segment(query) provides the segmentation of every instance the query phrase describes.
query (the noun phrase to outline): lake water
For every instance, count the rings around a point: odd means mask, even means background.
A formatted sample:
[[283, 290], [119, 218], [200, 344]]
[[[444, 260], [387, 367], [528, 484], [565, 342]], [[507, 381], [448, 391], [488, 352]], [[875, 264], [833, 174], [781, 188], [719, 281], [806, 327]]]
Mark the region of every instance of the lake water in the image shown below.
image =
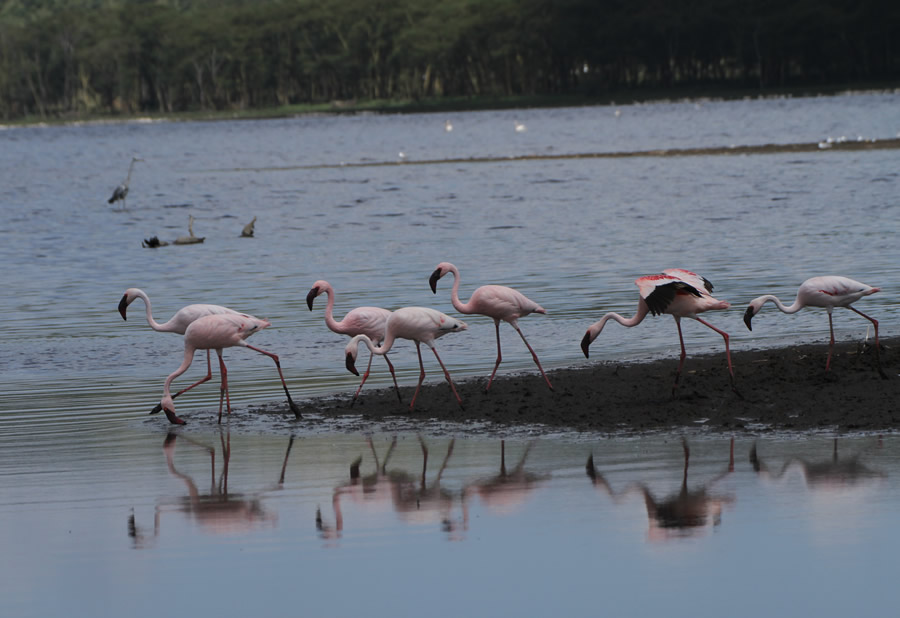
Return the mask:
[[[269, 359], [246, 351], [226, 351], [237, 430], [230, 431], [228, 491], [217, 488], [227, 437], [204, 420], [190, 424], [165, 446], [165, 419], [145, 415], [183, 355], [181, 337], [149, 330], [138, 302], [124, 323], [115, 309], [126, 287], [145, 289], [161, 322], [190, 302], [223, 304], [273, 321], [250, 342], [279, 354], [294, 399], [353, 391], [359, 381], [343, 367], [344, 338], [324, 328], [324, 297], [310, 313], [304, 299], [314, 280], [327, 279], [337, 290], [337, 316], [356, 306], [430, 306], [453, 315], [448, 279], [432, 295], [427, 279], [440, 260], [460, 267], [463, 298], [485, 282], [512, 285], [548, 309], [519, 323], [546, 368], [587, 365], [578, 345], [588, 325], [609, 310], [631, 315], [638, 301], [634, 278], [676, 266], [705, 275], [734, 307], [708, 319], [731, 334], [735, 350], [826, 339], [827, 317], [815, 309], [786, 317], [769, 307], [747, 332], [740, 319], [749, 299], [770, 291], [790, 301], [801, 281], [816, 274], [843, 274], [883, 288], [857, 306], [879, 320], [886, 338], [900, 332], [898, 301], [900, 150], [838, 151], [744, 156], [533, 158], [657, 149], [895, 138], [900, 130], [900, 93], [868, 93], [847, 96], [415, 115], [312, 116], [277, 120], [167, 123], [144, 122], [0, 129], [0, 257], [4, 263], [0, 349], [0, 526], [8, 556], [0, 583], [0, 614], [53, 615], [78, 607], [97, 616], [216, 610], [228, 614], [402, 615], [424, 607], [433, 615], [594, 611], [758, 614], [762, 611], [828, 615], [875, 613], [888, 578], [900, 450], [896, 437], [842, 437], [840, 457], [858, 454], [867, 474], [843, 474], [826, 488], [806, 462], [834, 462], [830, 436], [770, 437], [759, 444], [760, 473], [748, 462], [752, 438], [738, 437], [734, 470], [709, 487], [719, 524], [662, 528], [648, 512], [649, 494], [662, 501], [681, 487], [683, 459], [679, 437], [613, 437], [524, 430], [513, 436], [450, 426], [422, 425], [429, 454], [427, 488], [408, 480], [421, 472], [422, 452], [415, 433], [401, 434], [386, 473], [407, 479], [398, 491], [385, 481], [370, 501], [347, 488], [340, 535], [332, 505], [359, 454], [364, 477], [376, 469], [365, 437], [336, 428], [326, 433], [286, 419], [252, 419], [252, 405], [284, 399]], [[608, 327], [593, 346], [591, 362], [674, 356], [679, 348], [672, 320], [664, 316], [632, 329]], [[438, 340], [441, 356], [457, 379], [487, 376], [495, 358], [493, 324], [471, 315], [468, 331]], [[720, 476], [729, 459], [727, 438], [691, 435], [690, 491]], [[531, 433], [542, 434], [529, 452], [524, 481], [493, 504], [486, 480], [499, 474], [500, 438], [505, 438], [509, 471], [521, 457]], [[179, 415], [207, 419], [218, 400], [215, 386], [206, 385], [179, 399]], [[506, 326], [501, 374], [534, 370], [529, 353]], [[718, 352], [722, 338], [695, 323], [684, 325], [688, 353]], [[414, 345], [404, 341], [391, 354], [402, 384], [414, 384], [418, 371]], [[864, 339], [869, 323], [848, 311], [835, 311], [837, 337]], [[202, 244], [145, 249], [140, 242], [154, 235], [169, 241], [186, 234], [189, 214]], [[105, 203], [138, 155], [126, 209]], [[437, 492], [432, 485], [451, 438], [457, 438]], [[609, 488], [584, 474], [590, 452]], [[290, 434], [296, 435], [282, 486], [277, 483]], [[382, 362], [374, 364], [373, 387], [390, 383]], [[383, 454], [391, 440], [373, 426], [375, 451]], [[256, 237], [240, 238], [241, 227], [256, 215]], [[430, 380], [442, 379], [433, 359], [425, 357]], [[175, 385], [202, 375], [200, 362]]]

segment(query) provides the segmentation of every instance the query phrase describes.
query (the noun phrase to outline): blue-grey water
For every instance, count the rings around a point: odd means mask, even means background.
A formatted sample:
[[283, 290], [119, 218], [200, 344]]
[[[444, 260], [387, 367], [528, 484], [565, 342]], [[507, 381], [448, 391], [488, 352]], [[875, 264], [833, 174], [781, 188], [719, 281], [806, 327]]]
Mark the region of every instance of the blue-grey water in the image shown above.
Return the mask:
[[[527, 156], [894, 138], [900, 131], [900, 93], [870, 93], [818, 98], [686, 102], [428, 115], [311, 116], [260, 121], [150, 122], [0, 129], [0, 257], [4, 266], [0, 299], [0, 526], [6, 558], [0, 580], [0, 613], [14, 615], [189, 613], [350, 615], [611, 613], [736, 614], [870, 615], [892, 611], [889, 589], [900, 445], [895, 436], [842, 436], [836, 463], [831, 436], [768, 436], [759, 442], [758, 472], [748, 460], [753, 436], [738, 436], [733, 472], [728, 472], [728, 438], [691, 434], [690, 492], [706, 488], [707, 517], [691, 526], [663, 525], [648, 506], [679, 494], [683, 472], [682, 442], [675, 436], [599, 436], [527, 428], [511, 436], [482, 428], [410, 423], [377, 484], [350, 484], [349, 465], [361, 454], [363, 477], [377, 470], [359, 423], [330, 431], [253, 414], [253, 405], [284, 399], [270, 361], [247, 350], [226, 350], [236, 428], [224, 434], [212, 425], [218, 390], [209, 384], [178, 400], [179, 414], [197, 419], [165, 445], [166, 421], [145, 414], [182, 358], [181, 337], [151, 331], [137, 302], [124, 323], [115, 308], [126, 287], [145, 289], [161, 322], [190, 302], [223, 304], [273, 321], [250, 342], [279, 354], [295, 399], [353, 391], [358, 380], [343, 368], [344, 338], [324, 328], [324, 297], [310, 313], [304, 299], [314, 280], [327, 279], [337, 289], [337, 316], [356, 306], [430, 306], [453, 315], [447, 279], [433, 296], [426, 280], [439, 261], [452, 261], [461, 269], [463, 298], [482, 283], [510, 284], [548, 309], [520, 323], [546, 368], [588, 365], [578, 345], [586, 327], [608, 310], [630, 315], [636, 306], [635, 277], [675, 266], [706, 276], [735, 308], [709, 317], [740, 350], [827, 338], [827, 317], [819, 310], [784, 316], [771, 308], [756, 318], [752, 334], [741, 323], [742, 307], [768, 291], [790, 301], [800, 281], [817, 274], [844, 274], [883, 289], [858, 304], [892, 337], [900, 330], [898, 300], [900, 150], [725, 156], [519, 159]], [[665, 315], [630, 329], [609, 327], [593, 345], [591, 362], [676, 355], [678, 335]], [[469, 330], [437, 341], [442, 357], [458, 379], [487, 375], [495, 358], [493, 324], [470, 315]], [[501, 374], [534, 370], [528, 351], [507, 326]], [[717, 352], [722, 339], [698, 324], [686, 324], [688, 353]], [[505, 439], [510, 474], [534, 436], [522, 476], [496, 492], [501, 437]], [[403, 342], [391, 354], [402, 384], [413, 384], [418, 372], [414, 346]], [[864, 339], [870, 323], [840, 309], [834, 315], [838, 339]], [[190, 215], [203, 244], [144, 249], [142, 239], [185, 236]], [[137, 155], [126, 207], [105, 203]], [[421, 486], [422, 453], [416, 433], [429, 445], [427, 483]], [[383, 458], [391, 439], [373, 426], [375, 451]], [[376, 361], [372, 387], [389, 384], [384, 366]], [[290, 434], [297, 435], [280, 485], [278, 480]], [[591, 451], [601, 476], [591, 481], [584, 469]], [[436, 476], [452, 438], [455, 446], [437, 487]], [[241, 239], [240, 230], [255, 215], [256, 236]], [[442, 379], [432, 357], [425, 357], [429, 379]], [[230, 439], [227, 490], [219, 484]], [[177, 385], [203, 375], [200, 361]], [[339, 531], [334, 496], [343, 507]]]

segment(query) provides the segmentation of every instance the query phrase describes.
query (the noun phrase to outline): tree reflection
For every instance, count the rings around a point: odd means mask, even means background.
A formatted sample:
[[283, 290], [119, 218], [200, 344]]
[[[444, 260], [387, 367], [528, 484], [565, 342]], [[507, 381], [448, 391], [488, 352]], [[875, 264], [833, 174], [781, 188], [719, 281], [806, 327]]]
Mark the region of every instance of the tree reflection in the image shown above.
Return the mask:
[[700, 535], [711, 527], [720, 525], [724, 507], [733, 503], [736, 499], [730, 495], [719, 495], [711, 493], [712, 486], [734, 472], [734, 438], [730, 443], [728, 466], [724, 470], [703, 485], [690, 490], [688, 484], [688, 475], [690, 455], [690, 448], [686, 440], [682, 439], [684, 462], [681, 486], [677, 492], [662, 499], [656, 497], [646, 484], [637, 482], [629, 484], [621, 493], [615, 491], [594, 464], [593, 453], [589, 457], [586, 464], [586, 472], [594, 487], [610, 496], [616, 504], [632, 493], [637, 493], [643, 497], [649, 521], [648, 539], [655, 541], [663, 541], [673, 538], [681, 538]]
[[[133, 511], [129, 518], [128, 531], [135, 548], [144, 548], [152, 546], [160, 532], [163, 513], [178, 512], [196, 522], [202, 530], [214, 534], [233, 534], [246, 532], [261, 524], [274, 525], [277, 521], [277, 515], [263, 508], [259, 493], [251, 495], [230, 492], [228, 488], [228, 477], [231, 452], [230, 432], [226, 431], [219, 435], [223, 462], [221, 473], [216, 477], [216, 448], [171, 431], [165, 438], [163, 448], [169, 473], [184, 483], [187, 494], [176, 499], [159, 501], [155, 508], [153, 532], [149, 534], [138, 525]], [[210, 459], [210, 487], [208, 492], [202, 492], [192, 477], [178, 469], [175, 464], [176, 444], [179, 440], [206, 450]], [[294, 440], [293, 434], [288, 443], [277, 483], [269, 489], [279, 489], [283, 486], [286, 467]]]

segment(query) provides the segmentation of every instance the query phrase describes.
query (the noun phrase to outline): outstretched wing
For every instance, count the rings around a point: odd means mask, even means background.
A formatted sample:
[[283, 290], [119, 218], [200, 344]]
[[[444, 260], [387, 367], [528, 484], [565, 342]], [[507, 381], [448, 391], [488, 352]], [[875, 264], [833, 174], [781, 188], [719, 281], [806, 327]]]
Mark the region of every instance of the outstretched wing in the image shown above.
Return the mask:
[[681, 278], [670, 274], [648, 275], [634, 281], [639, 288], [641, 297], [645, 300], [652, 315], [658, 315], [663, 314], [679, 292], [690, 294], [699, 297], [703, 295], [698, 289]]

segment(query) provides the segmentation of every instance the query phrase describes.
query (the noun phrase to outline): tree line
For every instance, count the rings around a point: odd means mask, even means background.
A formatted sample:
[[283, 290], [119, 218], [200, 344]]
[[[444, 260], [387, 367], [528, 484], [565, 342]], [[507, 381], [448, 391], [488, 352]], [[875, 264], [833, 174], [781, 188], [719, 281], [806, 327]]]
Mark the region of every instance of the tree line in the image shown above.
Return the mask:
[[900, 75], [900, 3], [893, 0], [183, 0], [0, 0], [0, 118], [204, 110], [242, 110], [308, 103], [564, 94], [599, 96], [626, 90], [713, 86], [762, 89], [853, 83], [895, 83]]

